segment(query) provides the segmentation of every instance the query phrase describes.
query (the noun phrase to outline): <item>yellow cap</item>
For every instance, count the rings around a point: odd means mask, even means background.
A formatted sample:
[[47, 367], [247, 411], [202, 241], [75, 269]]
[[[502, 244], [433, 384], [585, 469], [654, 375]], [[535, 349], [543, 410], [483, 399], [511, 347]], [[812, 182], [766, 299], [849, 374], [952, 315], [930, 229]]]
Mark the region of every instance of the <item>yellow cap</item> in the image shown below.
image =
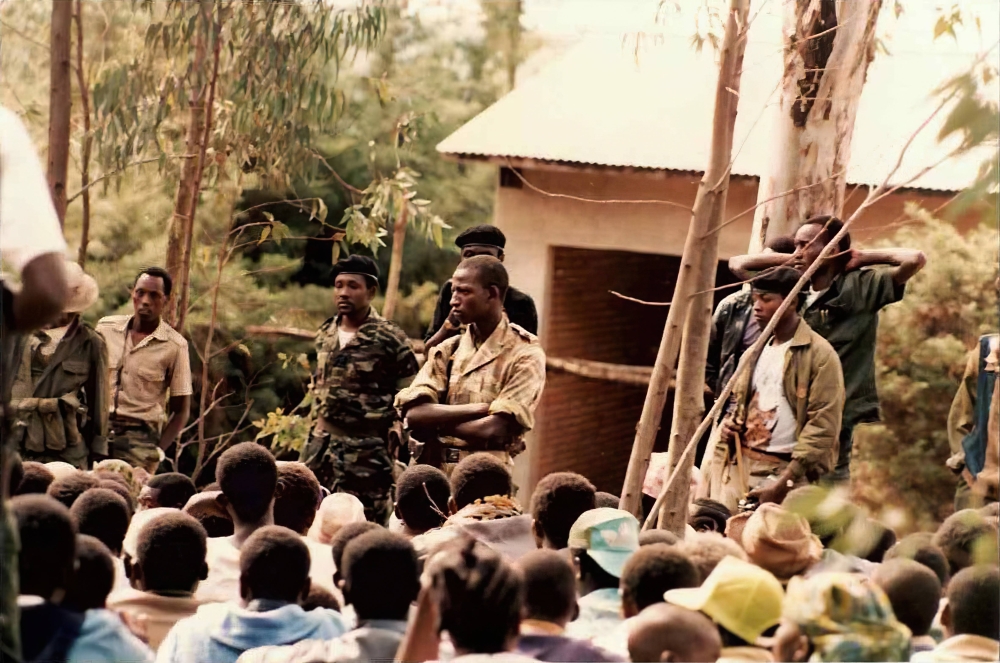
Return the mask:
[[664, 594], [666, 602], [692, 610], [702, 612], [722, 627], [749, 643], [753, 644], [767, 629], [777, 624], [781, 619], [784, 594], [781, 583], [769, 572], [759, 567], [731, 556], [725, 556], [699, 588], [672, 589]]

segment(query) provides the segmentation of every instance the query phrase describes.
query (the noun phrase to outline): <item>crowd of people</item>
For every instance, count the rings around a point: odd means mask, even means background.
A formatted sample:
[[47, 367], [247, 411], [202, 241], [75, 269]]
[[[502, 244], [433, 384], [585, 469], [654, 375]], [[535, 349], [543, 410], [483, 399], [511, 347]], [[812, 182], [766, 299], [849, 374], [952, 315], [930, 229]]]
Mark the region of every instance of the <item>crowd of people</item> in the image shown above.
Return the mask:
[[120, 460], [105, 460], [86, 472], [63, 462], [18, 461], [14, 464], [10, 505], [20, 542], [20, 638], [24, 661], [211, 663], [340, 663], [384, 660], [519, 663], [523, 661], [996, 661], [1000, 655], [1000, 568], [997, 557], [999, 505], [957, 511], [935, 531], [901, 537], [867, 516], [835, 490], [807, 485], [790, 490], [782, 502], [735, 514], [711, 499], [692, 500], [684, 537], [656, 529], [643, 531], [633, 514], [603, 505], [593, 484], [580, 474], [559, 471], [540, 480], [525, 511], [517, 501], [513, 479], [504, 460], [482, 451], [459, 460], [450, 476], [429, 465], [412, 465], [399, 476], [388, 527], [368, 520], [361, 500], [344, 492], [324, 496], [319, 480], [304, 463], [277, 461], [266, 448], [248, 441], [222, 453], [213, 483], [198, 491], [189, 477], [171, 472], [153, 476]]

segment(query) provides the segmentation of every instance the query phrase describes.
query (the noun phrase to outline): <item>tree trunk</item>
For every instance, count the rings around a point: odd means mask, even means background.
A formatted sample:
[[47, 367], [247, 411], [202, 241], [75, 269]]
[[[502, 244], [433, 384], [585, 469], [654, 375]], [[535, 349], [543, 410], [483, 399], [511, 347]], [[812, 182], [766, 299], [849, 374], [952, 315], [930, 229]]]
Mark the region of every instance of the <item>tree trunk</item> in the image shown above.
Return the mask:
[[389, 320], [393, 318], [399, 297], [399, 286], [408, 219], [405, 199], [402, 208], [394, 225], [393, 242], [388, 276], [383, 308], [383, 317]]
[[[718, 226], [721, 222], [727, 193], [740, 79], [745, 48], [749, 0], [731, 0], [721, 54], [720, 73], [717, 81], [712, 139], [709, 162], [699, 186], [683, 252], [681, 266], [646, 398], [638, 425], [619, 507], [638, 515], [641, 504], [641, 488], [658, 431], [675, 364], [681, 345], [681, 324], [686, 325], [685, 356], [681, 363], [675, 396], [675, 414], [670, 446], [674, 465], [692, 427], [703, 407], [704, 368], [711, 317], [711, 293], [701, 293], [712, 289], [717, 262]], [[687, 485], [682, 496], [686, 499]]]
[[90, 222], [90, 193], [89, 189], [90, 179], [89, 169], [93, 137], [91, 133], [91, 124], [89, 98], [89, 85], [84, 72], [83, 43], [82, 8], [82, 0], [77, 0], [75, 10], [77, 58], [77, 77], [85, 135], [82, 148], [81, 161], [82, 215], [82, 222], [81, 239], [78, 254], [78, 263], [81, 268], [85, 268], [89, 240]]
[[71, 97], [71, 34], [73, 10], [72, 0], [53, 0], [51, 19], [50, 46], [50, 110], [48, 144], [47, 178], [56, 211], [61, 225], [65, 222], [67, 190], [67, 179], [70, 143]]
[[797, 0], [785, 4], [784, 49], [784, 68], [779, 105], [775, 106], [772, 132], [774, 136], [771, 172], [761, 179], [758, 196], [761, 206], [756, 209], [750, 249], [754, 253], [763, 247], [765, 239], [793, 233], [798, 222], [818, 214], [842, 215], [853, 128], [868, 66], [874, 57], [875, 27], [882, 1]]
[[[206, 52], [206, 33], [208, 29], [207, 23], [202, 29], [198, 29], [195, 44], [195, 53], [192, 71], [193, 81], [190, 99], [185, 154], [188, 158], [184, 160], [175, 205], [168, 232], [168, 241], [166, 253], [166, 268], [175, 283], [180, 283], [183, 272], [183, 256], [188, 236], [193, 230], [193, 205], [196, 193], [194, 190], [198, 167], [198, 156], [201, 152], [201, 144], [204, 137], [205, 97], [206, 86], [199, 82]], [[176, 324], [179, 298], [175, 296], [170, 298], [165, 315], [166, 320], [171, 324]]]
[[214, 28], [213, 62], [207, 102], [204, 114], [204, 125], [197, 160], [197, 164], [194, 181], [191, 191], [189, 227], [184, 240], [184, 245], [181, 260], [179, 298], [176, 330], [182, 334], [185, 325], [190, 293], [190, 269], [194, 224], [206, 159], [209, 138], [213, 127], [214, 105], [217, 84], [219, 63], [221, 54], [221, 32], [223, 16], [220, 7], [220, 13]]

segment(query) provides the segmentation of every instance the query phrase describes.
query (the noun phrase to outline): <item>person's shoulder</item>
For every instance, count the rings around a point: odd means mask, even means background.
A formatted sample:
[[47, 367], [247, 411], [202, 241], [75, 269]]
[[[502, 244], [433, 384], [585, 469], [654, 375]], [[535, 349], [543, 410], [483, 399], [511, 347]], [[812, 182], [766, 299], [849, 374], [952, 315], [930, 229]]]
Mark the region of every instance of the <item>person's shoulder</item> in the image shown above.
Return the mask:
[[123, 327], [130, 317], [129, 315], [111, 315], [100, 318], [95, 326], [96, 331], [101, 331]]
[[108, 660], [109, 654], [114, 660], [145, 661], [153, 661], [153, 653], [146, 645], [130, 632], [117, 613], [106, 609], [93, 609], [86, 612], [80, 633], [70, 652], [69, 661]]
[[317, 334], [318, 337], [328, 333], [332, 330], [336, 329], [336, 317], [330, 317], [321, 324], [318, 329]]
[[802, 323], [808, 331], [809, 341], [813, 351], [814, 357], [825, 360], [831, 357], [837, 358], [839, 364], [839, 356], [830, 342], [815, 330], [803, 319]]
[[396, 343], [409, 344], [409, 338], [400, 326], [396, 322], [380, 317], [370, 321], [361, 328], [358, 333], [376, 340]]
[[537, 336], [528, 331], [516, 323], [510, 321], [509, 326], [513, 336], [516, 338], [518, 343], [521, 344], [536, 345], [540, 347], [540, 344]]
[[184, 336], [178, 332], [170, 325], [163, 322], [158, 329], [158, 330], [168, 342], [179, 347], [182, 350], [186, 351], [188, 347], [188, 343]]

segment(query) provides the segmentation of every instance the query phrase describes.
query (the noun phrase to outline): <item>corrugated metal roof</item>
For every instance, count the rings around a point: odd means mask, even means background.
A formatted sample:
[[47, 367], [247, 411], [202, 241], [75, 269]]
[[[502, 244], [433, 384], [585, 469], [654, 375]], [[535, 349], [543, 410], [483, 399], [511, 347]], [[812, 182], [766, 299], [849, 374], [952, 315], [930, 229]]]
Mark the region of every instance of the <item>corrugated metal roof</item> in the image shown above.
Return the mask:
[[[473, 157], [511, 157], [608, 166], [693, 171], [702, 172], [708, 160], [717, 65], [715, 54], [707, 48], [698, 54], [684, 37], [666, 37], [653, 43], [650, 39], [637, 50], [619, 40], [587, 38], [438, 144], [438, 152]], [[951, 76], [968, 68], [973, 58], [967, 54], [943, 53], [927, 48], [922, 51], [903, 51], [878, 56], [870, 66], [855, 127], [848, 181], [855, 184], [880, 184], [893, 166], [905, 141], [937, 106], [931, 92]], [[750, 40], [745, 57], [735, 132], [733, 174], [758, 177], [765, 173], [770, 159], [773, 115], [766, 110], [777, 102], [782, 63], [780, 42]], [[959, 190], [971, 184], [987, 152], [951, 160], [907, 186], [915, 188]], [[948, 153], [954, 145], [937, 143], [937, 119], [914, 140], [894, 182], [902, 182]]]

